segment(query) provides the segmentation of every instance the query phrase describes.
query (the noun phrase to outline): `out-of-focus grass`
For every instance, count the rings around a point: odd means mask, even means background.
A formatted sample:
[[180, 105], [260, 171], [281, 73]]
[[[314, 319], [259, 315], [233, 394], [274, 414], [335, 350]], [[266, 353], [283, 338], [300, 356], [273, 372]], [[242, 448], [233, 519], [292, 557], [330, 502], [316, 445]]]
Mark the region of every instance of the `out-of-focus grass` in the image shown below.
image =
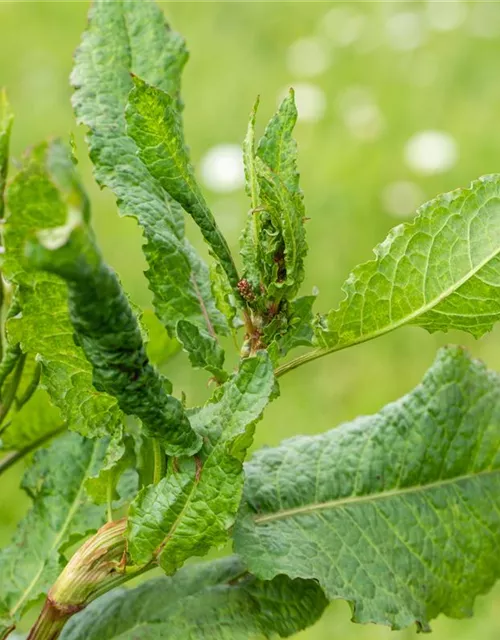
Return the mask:
[[[310, 218], [308, 272], [303, 291], [319, 286], [318, 310], [327, 310], [341, 299], [340, 287], [353, 265], [370, 258], [372, 248], [390, 228], [404, 219], [390, 215], [382, 195], [394, 181], [410, 181], [425, 200], [443, 191], [466, 185], [475, 177], [500, 170], [500, 84], [497, 79], [500, 48], [500, 3], [439, 3], [435, 2], [359, 3], [200, 2], [164, 4], [172, 24], [187, 37], [192, 56], [184, 80], [185, 116], [188, 140], [196, 163], [217, 143], [239, 143], [244, 134], [248, 113], [257, 94], [262, 95], [259, 126], [265, 123], [284, 88], [306, 82], [323, 91], [327, 109], [317, 122], [299, 122], [297, 127], [302, 181]], [[93, 183], [81, 132], [73, 125], [68, 78], [74, 50], [86, 21], [86, 2], [0, 2], [0, 85], [6, 85], [16, 116], [12, 151], [18, 158], [24, 148], [48, 136], [76, 133], [82, 170], [94, 203], [94, 223], [107, 258], [117, 270], [135, 302], [149, 304], [139, 232], [131, 220], [118, 220], [112, 196], [99, 191]], [[500, 334], [498, 329], [478, 343], [461, 334], [430, 336], [419, 329], [403, 329], [392, 335], [311, 364], [288, 375], [281, 383], [282, 397], [272, 404], [258, 429], [256, 445], [273, 444], [292, 434], [321, 432], [360, 414], [372, 412], [414, 387], [432, 361], [437, 346], [449, 342], [463, 343], [492, 367], [500, 370]], [[416, 133], [428, 129], [444, 131], [453, 137], [460, 152], [457, 161], [447, 170], [430, 176], [410, 170], [404, 159], [405, 143]], [[440, 619], [435, 623], [435, 640], [495, 640], [500, 634], [500, 589], [478, 600], [475, 619], [463, 622]], [[304, 640], [414, 638], [414, 630], [392, 633], [383, 628], [352, 626], [347, 605], [338, 602], [315, 627], [298, 636]], [[248, 203], [241, 190], [227, 195], [207, 190], [207, 198], [235, 250]], [[328, 63], [323, 73], [306, 79], [287, 67], [287, 50], [300, 38], [311, 38], [325, 50]], [[0, 506], [0, 541], [5, 544], [28, 503], [17, 488], [21, 468], [7, 473]], [[181, 353], [168, 366], [168, 373], [193, 403], [206, 395], [205, 376], [191, 371]], [[201, 247], [196, 230], [188, 224], [194, 240]], [[449, 5], [440, 16], [434, 5]]]

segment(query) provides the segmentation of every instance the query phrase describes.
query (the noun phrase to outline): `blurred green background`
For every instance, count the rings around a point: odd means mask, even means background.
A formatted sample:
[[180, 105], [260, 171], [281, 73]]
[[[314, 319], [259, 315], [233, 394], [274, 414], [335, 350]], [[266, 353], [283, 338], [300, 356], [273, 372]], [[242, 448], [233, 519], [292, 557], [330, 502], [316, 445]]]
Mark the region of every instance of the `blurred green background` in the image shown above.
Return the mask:
[[[235, 252], [248, 203], [243, 193], [235, 148], [244, 136], [248, 114], [257, 94], [261, 94], [260, 125], [264, 125], [287, 86], [295, 86], [301, 118], [297, 126], [302, 180], [310, 221], [308, 225], [310, 251], [304, 293], [317, 286], [320, 293], [316, 309], [324, 312], [341, 300], [340, 286], [353, 266], [370, 258], [372, 246], [383, 239], [390, 228], [410, 217], [417, 206], [440, 192], [467, 185], [475, 177], [500, 170], [500, 83], [497, 75], [500, 52], [500, 3], [494, 2], [234, 2], [162, 3], [169, 20], [187, 39], [192, 56], [184, 76], [185, 117], [188, 141], [209, 201]], [[94, 186], [82, 131], [73, 124], [68, 78], [73, 53], [86, 22], [87, 2], [0, 2], [0, 85], [6, 86], [16, 115], [12, 153], [19, 158], [24, 148], [48, 136], [76, 135], [82, 172], [93, 199], [94, 223], [107, 259], [116, 268], [134, 301], [148, 307], [149, 295], [143, 273], [140, 233], [132, 221], [118, 218], [112, 196]], [[256, 446], [275, 443], [292, 434], [321, 432], [360, 414], [373, 412], [412, 388], [432, 361], [437, 347], [450, 341], [465, 344], [491, 367], [500, 370], [500, 330], [477, 342], [461, 334], [430, 335], [416, 328], [405, 328], [391, 335], [307, 365], [283, 378], [281, 399], [272, 404], [259, 427]], [[476, 617], [466, 621], [437, 620], [434, 624], [435, 640], [496, 640], [500, 635], [500, 592], [499, 588], [476, 602]], [[304, 640], [414, 638], [415, 631], [391, 632], [384, 628], [354, 626], [346, 603], [336, 603], [316, 626], [297, 636]], [[17, 487], [22, 468], [18, 467], [9, 472], [0, 500], [0, 542], [6, 543], [28, 502]], [[168, 374], [193, 404], [207, 395], [206, 376], [190, 371], [183, 353], [168, 364]], [[194, 241], [202, 248], [196, 229], [189, 226]]]

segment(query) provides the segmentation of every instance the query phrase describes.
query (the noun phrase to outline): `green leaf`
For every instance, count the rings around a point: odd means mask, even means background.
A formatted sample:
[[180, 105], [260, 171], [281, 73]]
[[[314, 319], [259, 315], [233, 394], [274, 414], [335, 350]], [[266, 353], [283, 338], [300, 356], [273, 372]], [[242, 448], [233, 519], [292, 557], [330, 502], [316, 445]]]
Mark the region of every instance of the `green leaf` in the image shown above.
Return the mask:
[[193, 555], [203, 555], [213, 546], [219, 546], [226, 542], [228, 529], [232, 526], [241, 496], [243, 481], [242, 460], [252, 441], [255, 422], [260, 418], [274, 388], [273, 366], [264, 351], [257, 356], [242, 361], [239, 372], [216, 391], [213, 401], [193, 412], [190, 416], [192, 426], [203, 438], [204, 443], [198, 458], [170, 460], [167, 475], [156, 485], [145, 488], [131, 505], [129, 512], [129, 552], [135, 563], [142, 564], [156, 556], [166, 574], [171, 574]]
[[230, 286], [229, 282], [225, 273], [218, 263], [213, 263], [210, 267], [210, 277], [212, 294], [216, 305], [220, 312], [224, 315], [231, 330], [234, 337], [235, 333], [235, 329], [239, 328], [243, 323], [237, 315], [237, 308], [234, 294]]
[[68, 287], [70, 315], [74, 330], [76, 342], [81, 346], [93, 368], [93, 382], [96, 389], [108, 393], [116, 398], [121, 409], [127, 414], [139, 417], [148, 435], [159, 439], [168, 455], [191, 455], [198, 451], [201, 445], [201, 437], [192, 430], [180, 401], [167, 393], [163, 378], [148, 361], [138, 322], [116, 275], [104, 262], [89, 230], [77, 223], [46, 232], [39, 232], [37, 241], [32, 241], [27, 248], [30, 264], [39, 269], [44, 269], [65, 279]]
[[258, 97], [251, 112], [246, 135], [242, 145], [246, 192], [251, 201], [251, 208], [247, 216], [247, 221], [240, 240], [240, 252], [243, 263], [243, 277], [251, 283], [254, 289], [258, 288], [262, 279], [261, 272], [263, 265], [262, 249], [261, 244], [259, 186], [255, 158], [255, 132], [256, 116], [260, 100]]
[[150, 580], [133, 590], [117, 589], [94, 602], [84, 611], [71, 619], [62, 633], [61, 640], [134, 640], [138, 638], [145, 640], [210, 640], [246, 640], [257, 636], [265, 638], [288, 637], [314, 623], [321, 615], [326, 605], [324, 595], [314, 581], [292, 580], [282, 575], [269, 582], [262, 582], [245, 573], [245, 567], [237, 557], [230, 557], [203, 564], [186, 567], [170, 578], [162, 577]]
[[82, 349], [76, 346], [73, 337], [73, 328], [69, 317], [66, 285], [58, 277], [44, 272], [28, 270], [24, 254], [26, 243], [38, 230], [57, 227], [65, 223], [70, 210], [79, 210], [81, 216], [88, 217], [88, 203], [77, 184], [73, 164], [64, 145], [56, 141], [35, 148], [26, 160], [24, 168], [18, 173], [8, 189], [8, 203], [9, 211], [4, 236], [6, 251], [4, 258], [4, 273], [7, 279], [18, 287], [17, 296], [20, 311], [6, 323], [10, 343], [14, 345], [19, 342], [25, 353], [36, 354], [41, 366], [41, 384], [48, 392], [52, 402], [61, 410], [63, 419], [70, 428], [86, 435], [96, 436], [114, 432], [121, 428], [122, 416], [115, 399], [106, 394], [97, 392], [92, 383], [92, 369]]
[[134, 72], [175, 97], [179, 105], [180, 76], [188, 55], [183, 39], [166, 25], [161, 11], [152, 1], [131, 2], [96, 0], [91, 11], [89, 25], [76, 56], [72, 80], [75, 91], [73, 102], [78, 120], [89, 128], [88, 142], [97, 182], [111, 189], [117, 198], [121, 214], [135, 217], [142, 228], [147, 242], [144, 249], [149, 268], [146, 273], [153, 296], [155, 312], [173, 336], [178, 319], [184, 318], [205, 329], [207, 315], [218, 334], [228, 333], [225, 319], [215, 307], [211, 294], [207, 268], [184, 237], [184, 215], [180, 206], [170, 198], [159, 182], [149, 172], [137, 155], [137, 145], [126, 135], [125, 109], [128, 95], [133, 85], [130, 72]]
[[180, 320], [177, 325], [177, 337], [184, 349], [189, 355], [191, 365], [195, 368], [205, 369], [213, 374], [216, 380], [223, 383], [227, 378], [227, 374], [223, 369], [225, 355], [223, 350], [215, 337], [201, 331], [196, 325], [184, 320]]
[[4, 192], [7, 178], [8, 166], [10, 137], [13, 121], [13, 116], [7, 98], [5, 90], [1, 88], [0, 93], [0, 218], [4, 217]]
[[277, 112], [269, 122], [263, 136], [258, 143], [257, 156], [280, 178], [284, 185], [291, 194], [295, 194], [302, 198], [299, 186], [299, 175], [297, 167], [297, 144], [292, 135], [297, 119], [297, 112], [293, 88], [281, 103]]
[[293, 89], [291, 90], [266, 128], [255, 153], [255, 115], [258, 103], [253, 107], [247, 135], [243, 145], [247, 188], [252, 201], [252, 208], [242, 240], [242, 255], [244, 263], [244, 276], [252, 286], [254, 295], [259, 296], [259, 287], [264, 286], [266, 298], [279, 302], [283, 298], [291, 299], [296, 295], [304, 276], [304, 259], [307, 252], [304, 223], [305, 215], [302, 193], [299, 186], [299, 175], [297, 169], [297, 146], [292, 134], [297, 118]]
[[441, 613], [455, 617], [470, 616], [475, 597], [486, 592], [500, 576], [498, 545], [500, 529], [500, 377], [472, 359], [459, 347], [441, 349], [433, 366], [416, 389], [372, 416], [360, 418], [322, 435], [289, 439], [278, 447], [259, 451], [245, 467], [246, 478], [243, 505], [235, 530], [235, 548], [248, 564], [249, 570], [263, 580], [279, 575], [317, 579], [328, 597], [348, 599], [354, 609], [354, 622], [387, 624], [398, 630], [415, 622], [423, 630], [429, 630], [429, 620]]
[[406, 324], [419, 325], [430, 332], [460, 329], [478, 337], [489, 331], [500, 316], [500, 228], [498, 221], [500, 190], [500, 175], [490, 175], [473, 182], [469, 189], [461, 189], [439, 196], [421, 207], [414, 222], [396, 226], [384, 241], [374, 249], [376, 259], [356, 267], [343, 287], [346, 296], [338, 309], [331, 311], [321, 324], [317, 338], [318, 344], [327, 352], [339, 350], [379, 336]]
[[128, 135], [135, 141], [139, 150], [139, 157], [152, 175], [161, 185], [167, 193], [191, 215], [226, 273], [232, 287], [236, 290], [239, 279], [228, 245], [221, 233], [196, 181], [184, 140], [180, 113], [175, 97], [147, 83], [138, 77], [134, 77], [134, 87], [130, 93], [126, 113]]
[[316, 295], [310, 295], [297, 298], [289, 304], [288, 313], [288, 321], [281, 331], [275, 337], [268, 349], [272, 357], [275, 362], [284, 357], [293, 349], [302, 346], [312, 346], [314, 337], [312, 307], [316, 299]]
[[84, 487], [87, 479], [101, 465], [104, 450], [100, 441], [87, 440], [76, 434], [67, 434], [54, 442], [49, 449], [37, 451], [34, 462], [24, 476], [22, 486], [33, 500], [33, 506], [18, 527], [12, 545], [0, 552], [0, 587], [1, 601], [0, 608], [9, 612], [9, 620], [17, 621], [28, 607], [38, 598], [47, 591], [66, 563], [63, 554], [66, 547], [76, 542], [88, 533], [98, 529], [103, 522], [103, 508], [92, 504], [87, 498]]

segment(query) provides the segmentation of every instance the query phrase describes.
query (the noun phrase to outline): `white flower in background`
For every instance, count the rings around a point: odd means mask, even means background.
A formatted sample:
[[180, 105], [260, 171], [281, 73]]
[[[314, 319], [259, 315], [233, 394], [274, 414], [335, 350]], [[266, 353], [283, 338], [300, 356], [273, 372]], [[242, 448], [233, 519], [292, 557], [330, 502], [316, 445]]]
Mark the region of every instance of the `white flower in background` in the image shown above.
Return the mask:
[[478, 2], [471, 7], [471, 13], [467, 22], [470, 32], [475, 36], [487, 38], [494, 38], [500, 36], [500, 4], [491, 2], [486, 3]]
[[346, 7], [335, 7], [327, 12], [321, 20], [320, 28], [334, 45], [340, 47], [345, 47], [350, 45], [359, 39], [362, 33], [367, 17], [357, 10]]
[[244, 170], [241, 146], [234, 144], [223, 144], [212, 147], [203, 157], [200, 166], [202, 179], [205, 185], [214, 192], [226, 193], [234, 191], [242, 187], [244, 183]]
[[289, 48], [287, 54], [287, 65], [289, 70], [293, 75], [307, 77], [313, 77], [321, 74], [327, 69], [331, 62], [329, 53], [325, 41], [317, 37], [297, 39]]
[[367, 88], [354, 86], [346, 89], [340, 95], [338, 101], [340, 112], [344, 123], [353, 137], [365, 141], [372, 141], [379, 137], [384, 127], [384, 120], [381, 112], [372, 94]]
[[458, 158], [458, 149], [456, 141], [450, 134], [440, 131], [429, 130], [419, 132], [410, 138], [405, 146], [404, 155], [407, 164], [414, 172], [427, 175], [444, 172], [453, 167]]
[[414, 216], [416, 209], [425, 201], [425, 196], [421, 188], [417, 184], [410, 181], [398, 181], [389, 184], [384, 189], [382, 193], [382, 202], [384, 210], [391, 215], [395, 217], [405, 217]]
[[465, 2], [457, 0], [449, 0], [445, 2], [441, 2], [434, 0], [428, 0], [427, 5], [427, 15], [430, 26], [437, 31], [450, 31], [459, 27], [463, 24], [467, 16], [467, 6]]
[[[326, 108], [326, 97], [324, 92], [319, 86], [309, 83], [298, 83], [292, 85], [295, 92], [295, 100], [298, 112], [298, 121], [309, 122], [317, 122], [323, 118]], [[279, 95], [278, 100], [278, 105], [288, 94], [290, 88], [285, 88]]]
[[416, 49], [422, 45], [426, 36], [425, 27], [422, 15], [413, 11], [395, 13], [388, 18], [386, 24], [386, 33], [388, 44], [392, 49], [400, 51], [408, 51]]

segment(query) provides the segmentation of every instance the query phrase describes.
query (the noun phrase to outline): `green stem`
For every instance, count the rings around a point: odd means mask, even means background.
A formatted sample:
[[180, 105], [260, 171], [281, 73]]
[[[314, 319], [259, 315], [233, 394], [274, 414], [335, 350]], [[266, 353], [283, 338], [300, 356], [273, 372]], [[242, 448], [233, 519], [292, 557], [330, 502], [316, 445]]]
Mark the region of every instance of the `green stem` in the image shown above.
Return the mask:
[[339, 350], [342, 349], [315, 349], [304, 354], [288, 362], [281, 365], [275, 369], [275, 375], [277, 378], [307, 363]]
[[37, 449], [47, 442], [61, 433], [66, 429], [66, 425], [64, 423], [52, 431], [42, 436], [21, 450], [10, 453], [0, 461], [0, 475], [20, 460], [33, 451]]
[[[0, 406], [0, 423], [1, 425], [8, 413], [15, 398], [21, 379], [26, 359], [26, 354], [22, 353], [18, 360], [13, 374], [13, 378], [5, 396], [2, 400], [2, 404]], [[0, 430], [0, 435], [4, 431], [6, 427]]]
[[154, 464], [153, 469], [153, 483], [156, 484], [162, 479], [165, 474], [166, 468], [165, 458], [165, 454], [158, 439], [152, 439], [153, 455]]
[[34, 393], [38, 387], [40, 381], [41, 373], [41, 366], [38, 362], [34, 371], [33, 377], [21, 398], [16, 400], [16, 406], [18, 410], [27, 403]]
[[8, 345], [6, 350], [0, 363], [0, 389], [2, 388], [5, 381], [16, 365], [22, 353], [20, 347], [19, 343], [13, 345]]
[[60, 635], [64, 626], [71, 616], [78, 612], [81, 608], [69, 607], [66, 610], [55, 602], [48, 596], [40, 615], [30, 632], [27, 640], [56, 640]]

